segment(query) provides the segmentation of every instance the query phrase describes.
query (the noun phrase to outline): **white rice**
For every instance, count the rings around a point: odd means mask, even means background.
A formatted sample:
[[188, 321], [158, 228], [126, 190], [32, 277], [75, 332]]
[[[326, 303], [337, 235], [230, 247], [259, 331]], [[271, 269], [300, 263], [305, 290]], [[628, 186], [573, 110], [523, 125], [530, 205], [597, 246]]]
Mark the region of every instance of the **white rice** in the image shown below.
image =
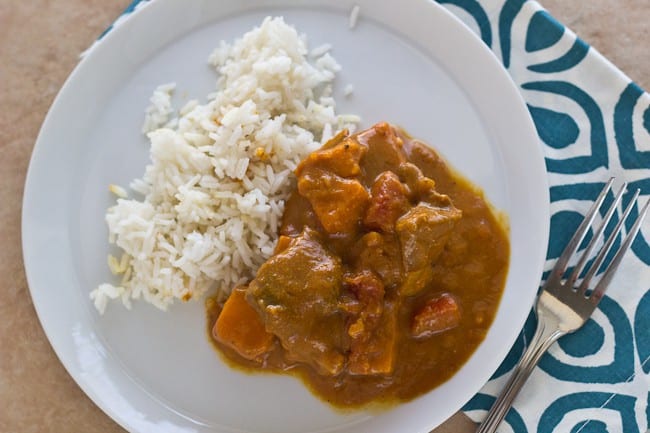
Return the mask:
[[170, 116], [173, 112], [171, 100], [171, 97], [176, 87], [176, 83], [168, 83], [159, 86], [155, 89], [150, 99], [150, 104], [145, 111], [145, 119], [142, 128], [142, 132], [145, 134], [165, 126], [169, 126]]
[[110, 184], [109, 183], [108, 189], [119, 198], [127, 198], [128, 196], [128, 192], [122, 187], [118, 185]]
[[[156, 89], [146, 112], [144, 130], [149, 132], [151, 163], [147, 166], [143, 178], [132, 181], [131, 189], [142, 195], [142, 199], [119, 198], [106, 214], [110, 241], [122, 250], [120, 258], [109, 256], [108, 265], [112, 272], [121, 276], [120, 282], [100, 284], [90, 295], [97, 309], [103, 313], [110, 299], [119, 299], [129, 308], [132, 299], [142, 299], [164, 310], [176, 299], [196, 299], [214, 286], [226, 295], [234, 285], [249, 280], [273, 250], [285, 200], [293, 187], [293, 171], [302, 158], [344, 126], [353, 130], [359, 116], [336, 116], [331, 85], [340, 66], [329, 53], [328, 46], [321, 46], [313, 63], [308, 62], [306, 38], [279, 18], [266, 18], [262, 24], [231, 44], [223, 42], [208, 58], [219, 74], [216, 91], [209, 96], [206, 104], [191, 100], [180, 110], [177, 122], [170, 125], [172, 83]], [[123, 190], [112, 187], [119, 196], [125, 195]]]
[[317, 58], [322, 56], [326, 53], [330, 51], [332, 48], [331, 44], [323, 44], [315, 48], [310, 51], [309, 56], [311, 58]]

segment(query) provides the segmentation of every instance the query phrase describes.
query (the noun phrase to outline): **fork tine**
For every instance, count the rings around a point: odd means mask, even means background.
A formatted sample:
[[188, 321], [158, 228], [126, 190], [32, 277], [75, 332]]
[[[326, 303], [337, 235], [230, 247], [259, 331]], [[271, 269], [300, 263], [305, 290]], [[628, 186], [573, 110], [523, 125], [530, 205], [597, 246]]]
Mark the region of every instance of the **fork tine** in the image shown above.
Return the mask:
[[615, 211], [627, 187], [627, 182], [625, 182], [620, 189], [611, 205], [605, 215], [601, 224], [595, 233], [573, 270], [566, 284], [569, 286], [573, 286], [586, 264], [593, 249], [603, 233]]
[[584, 295], [591, 281], [609, 252], [619, 233], [622, 229], [624, 222], [631, 212], [640, 193], [640, 189], [637, 189], [636, 191], [615, 227], [584, 277], [582, 283], [577, 290]]
[[597, 305], [603, 296], [618, 267], [620, 264], [624, 255], [631, 245], [640, 229], [643, 222], [648, 212], [650, 202], [649, 198], [639, 214], [634, 224], [628, 233], [623, 244], [618, 251], [601, 279], [596, 286], [590, 298]]
[[549, 286], [553, 283], [560, 279], [566, 270], [566, 267], [570, 259], [578, 248], [585, 236], [595, 217], [596, 213], [602, 204], [605, 198], [607, 193], [610, 189], [613, 182], [614, 178], [610, 178], [603, 189], [600, 193], [585, 217], [556, 263], [551, 272], [548, 278], [545, 286]]

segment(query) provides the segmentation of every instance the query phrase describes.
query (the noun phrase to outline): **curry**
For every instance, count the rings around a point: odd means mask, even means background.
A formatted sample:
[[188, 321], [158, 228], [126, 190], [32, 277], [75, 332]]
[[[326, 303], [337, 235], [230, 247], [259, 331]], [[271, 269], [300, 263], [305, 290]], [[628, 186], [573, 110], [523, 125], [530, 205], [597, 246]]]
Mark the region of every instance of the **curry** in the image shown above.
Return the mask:
[[213, 299], [206, 302], [211, 336], [219, 350], [234, 364], [257, 371], [289, 372], [298, 374], [318, 396], [338, 407], [352, 407], [374, 402], [406, 401], [426, 392], [450, 378], [463, 365], [484, 338], [496, 312], [508, 270], [509, 240], [502, 222], [495, 216], [480, 190], [449, 168], [434, 150], [385, 122], [355, 135], [342, 132], [301, 162], [296, 170], [297, 186], [286, 205], [275, 251], [248, 285], [236, 287], [224, 304]]

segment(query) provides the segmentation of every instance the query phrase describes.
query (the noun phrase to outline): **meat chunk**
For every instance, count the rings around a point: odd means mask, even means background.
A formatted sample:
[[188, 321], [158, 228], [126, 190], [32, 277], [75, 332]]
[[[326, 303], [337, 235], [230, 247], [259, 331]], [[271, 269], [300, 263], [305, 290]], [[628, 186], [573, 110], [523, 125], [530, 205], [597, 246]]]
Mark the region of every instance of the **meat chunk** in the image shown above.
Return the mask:
[[451, 329], [459, 325], [461, 318], [461, 313], [459, 305], [456, 299], [452, 295], [445, 293], [428, 301], [414, 316], [411, 325], [411, 334], [415, 337], [419, 338], [426, 337]]
[[410, 206], [406, 188], [400, 181], [397, 175], [390, 171], [385, 171], [378, 176], [371, 188], [371, 193], [370, 202], [364, 218], [364, 222], [365, 226], [373, 230], [378, 230], [384, 232], [393, 232], [395, 223], [398, 218], [407, 211]]
[[346, 345], [340, 336], [345, 335], [345, 319], [338, 309], [338, 299], [342, 286], [342, 271], [340, 259], [325, 249], [319, 241], [318, 234], [309, 228], [305, 228], [301, 235], [293, 239], [285, 249], [272, 257], [259, 268], [256, 278], [250, 283], [248, 290], [248, 299], [261, 315], [268, 331], [277, 336], [290, 358], [311, 365], [320, 373], [326, 375], [336, 375], [342, 371], [345, 359], [342, 352]]
[[319, 168], [313, 168], [301, 173], [298, 179], [298, 190], [300, 194], [309, 200], [324, 229], [329, 233], [351, 232], [360, 224], [369, 200], [369, 193], [359, 181], [354, 179], [347, 179]]
[[419, 203], [396, 221], [396, 229], [400, 242], [404, 269], [408, 272], [420, 269], [433, 263], [443, 251], [446, 242], [456, 223], [461, 217], [462, 213], [450, 203], [448, 207], [434, 207], [426, 203]]
[[412, 200], [417, 202], [419, 201], [418, 186], [418, 182], [423, 176], [421, 170], [415, 165], [411, 163], [406, 162], [401, 164], [398, 168], [398, 173], [400, 180], [404, 184], [406, 189], [409, 196]]
[[404, 142], [397, 132], [396, 129], [387, 123], [381, 122], [362, 132], [357, 136], [357, 140], [362, 144], [368, 146], [368, 152], [365, 156], [363, 162], [366, 180], [370, 183], [381, 173], [390, 170], [394, 167], [398, 166], [406, 161], [406, 155], [403, 148]]
[[234, 350], [245, 359], [258, 360], [272, 348], [274, 336], [266, 330], [258, 314], [246, 300], [246, 286], [241, 286], [233, 289], [222, 310], [213, 328], [213, 336], [218, 341]]
[[313, 209], [310, 202], [296, 191], [294, 191], [286, 202], [281, 224], [279, 234], [291, 237], [295, 237], [301, 234], [305, 227], [309, 227], [317, 231], [322, 230], [318, 217]]
[[397, 334], [396, 324], [397, 326], [396, 310], [391, 302], [386, 302], [383, 284], [371, 271], [364, 271], [354, 276], [346, 279], [346, 284], [355, 295], [361, 307], [356, 319], [349, 325], [348, 334], [351, 339], [348, 366], [349, 373], [353, 375], [367, 375], [388, 374], [393, 372]]
[[403, 183], [408, 196], [413, 202], [425, 202], [437, 207], [449, 207], [452, 203], [450, 198], [446, 195], [438, 193], [435, 188], [436, 184], [434, 180], [425, 176], [417, 166], [411, 163], [404, 163], [399, 166], [398, 170], [399, 178]]
[[355, 252], [357, 256], [357, 260], [355, 264], [355, 269], [368, 269], [379, 275], [383, 283], [386, 288], [393, 288], [397, 286], [402, 278], [402, 265], [401, 252], [399, 242], [394, 234], [383, 234], [376, 232], [371, 232], [366, 234], [361, 238], [356, 246], [359, 252]]
[[399, 296], [413, 296], [423, 291], [433, 279], [433, 270], [432, 266], [424, 266], [422, 268], [408, 272], [404, 276], [401, 286], [399, 288]]
[[444, 194], [438, 193], [434, 188], [435, 183], [426, 177], [422, 179], [427, 179], [431, 181], [430, 183], [423, 181], [419, 183], [419, 198], [422, 202], [427, 203], [436, 208], [452, 208], [454, 207], [450, 197]]

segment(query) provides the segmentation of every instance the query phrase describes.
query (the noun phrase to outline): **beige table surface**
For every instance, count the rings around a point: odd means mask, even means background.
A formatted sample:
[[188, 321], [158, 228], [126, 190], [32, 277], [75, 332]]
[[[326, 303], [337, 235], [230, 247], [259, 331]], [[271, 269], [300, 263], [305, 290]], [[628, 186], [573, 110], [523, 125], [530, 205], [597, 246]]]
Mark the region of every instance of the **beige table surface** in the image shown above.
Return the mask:
[[[41, 123], [55, 95], [77, 62], [78, 56], [119, 14], [131, 0], [0, 0], [0, 288], [0, 433], [23, 432], [111, 433], [124, 431], [90, 401], [62, 367], [49, 344], [39, 323], [32, 304], [24, 273], [21, 248], [20, 221], [23, 186], [30, 155]], [[647, 52], [650, 39], [650, 0], [541, 0], [551, 13], [599, 50], [645, 89], [650, 89], [650, 57]], [[473, 432], [473, 424], [462, 415], [456, 415], [439, 428], [436, 433]]]

